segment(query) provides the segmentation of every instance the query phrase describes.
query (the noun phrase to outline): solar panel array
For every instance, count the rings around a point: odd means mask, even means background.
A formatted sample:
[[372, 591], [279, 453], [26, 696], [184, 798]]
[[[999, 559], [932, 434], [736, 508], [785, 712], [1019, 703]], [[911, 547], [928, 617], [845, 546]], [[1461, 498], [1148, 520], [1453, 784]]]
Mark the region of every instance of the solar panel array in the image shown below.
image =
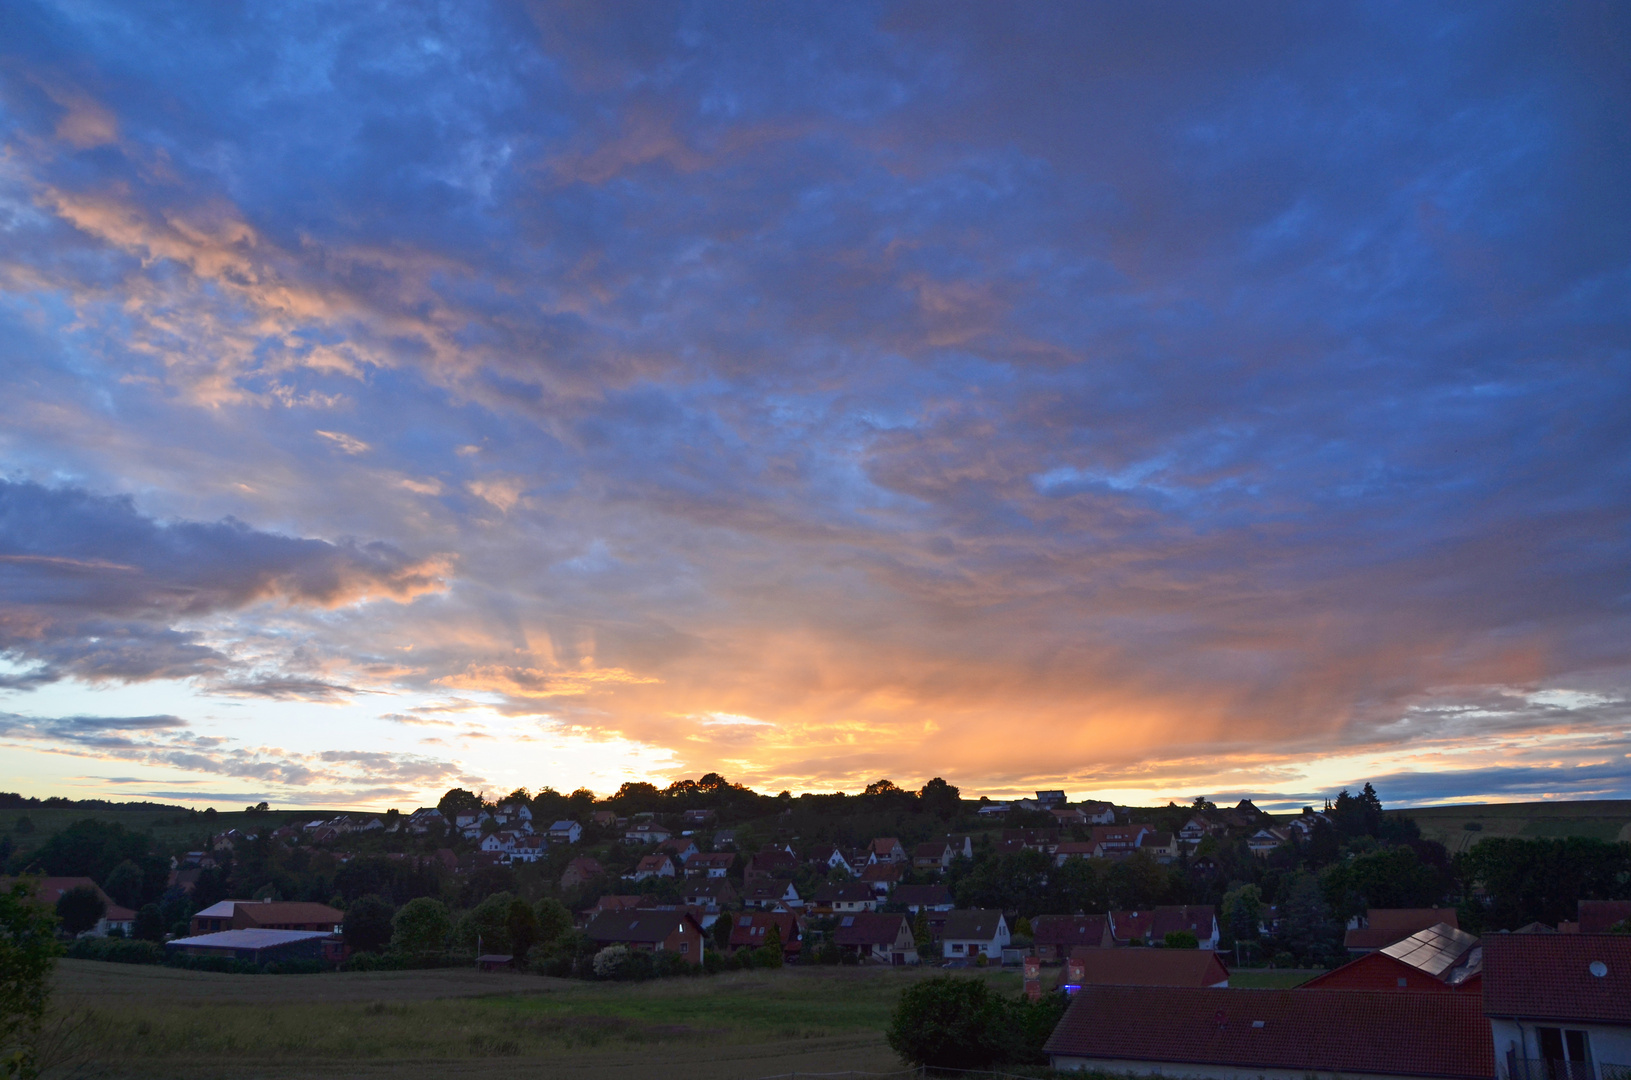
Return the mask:
[[1442, 922], [1385, 948], [1381, 952], [1438, 978], [1442, 978], [1480, 939]]

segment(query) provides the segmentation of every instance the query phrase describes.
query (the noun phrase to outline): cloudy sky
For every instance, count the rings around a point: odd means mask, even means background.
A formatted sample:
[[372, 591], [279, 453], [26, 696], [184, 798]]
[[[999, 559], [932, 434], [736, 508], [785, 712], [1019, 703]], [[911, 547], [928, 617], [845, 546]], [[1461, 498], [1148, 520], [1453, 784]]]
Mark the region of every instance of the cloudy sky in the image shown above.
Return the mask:
[[408, 807], [449, 787], [613, 787], [716, 771], [775, 792], [943, 777], [992, 797], [1046, 786], [1125, 800], [1254, 794], [1296, 804], [1371, 777], [1387, 802], [1631, 795], [1631, 16], [1623, 5], [687, 4], [120, 4], [19, 0], [0, 6], [0, 787], [38, 795]]

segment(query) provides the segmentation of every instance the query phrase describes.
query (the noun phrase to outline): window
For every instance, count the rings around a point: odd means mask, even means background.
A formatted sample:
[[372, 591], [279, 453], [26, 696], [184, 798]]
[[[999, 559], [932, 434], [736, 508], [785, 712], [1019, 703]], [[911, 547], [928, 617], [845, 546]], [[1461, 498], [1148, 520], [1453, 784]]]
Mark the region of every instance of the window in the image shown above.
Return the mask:
[[961, 943], [954, 943], [952, 946], [953, 953], [964, 953], [965, 946]]
[[688, 953], [689, 949], [689, 942], [682, 942], [679, 945], [679, 951], [682, 955]]

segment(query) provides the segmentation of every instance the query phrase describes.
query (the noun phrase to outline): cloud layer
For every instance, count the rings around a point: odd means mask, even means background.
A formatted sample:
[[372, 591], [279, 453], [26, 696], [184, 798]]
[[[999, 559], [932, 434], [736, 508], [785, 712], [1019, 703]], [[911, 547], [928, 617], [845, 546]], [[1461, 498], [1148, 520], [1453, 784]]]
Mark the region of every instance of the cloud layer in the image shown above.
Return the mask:
[[[388, 10], [124, 11], [19, 3], [0, 20], [0, 470], [1, 707], [44, 716], [63, 685], [125, 687], [137, 715], [147, 686], [183, 684], [257, 746], [289, 702], [352, 710], [319, 754], [409, 729], [468, 748], [485, 725], [547, 773], [550, 745], [630, 745], [657, 771], [711, 770], [792, 788], [941, 773], [993, 793], [1064, 779], [1082, 790], [1296, 792], [1374, 772], [1430, 800], [1418, 763], [1460, 772], [1442, 794], [1631, 792], [1624, 703], [1631, 695], [1631, 210], [1631, 90], [1617, 45], [1631, 29], [1615, 8], [1344, 11], [1294, 4], [1178, 18], [1145, 4], [1005, 8], [910, 4], [756, 11], [711, 5], [392, 7]], [[508, 762], [457, 766], [503, 781]]]

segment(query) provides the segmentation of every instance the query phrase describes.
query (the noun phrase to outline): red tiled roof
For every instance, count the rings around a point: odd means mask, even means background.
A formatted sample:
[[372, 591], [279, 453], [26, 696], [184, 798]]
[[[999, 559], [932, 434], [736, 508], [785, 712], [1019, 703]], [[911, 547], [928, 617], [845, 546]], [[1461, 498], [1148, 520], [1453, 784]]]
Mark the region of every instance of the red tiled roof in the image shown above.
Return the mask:
[[894, 945], [901, 935], [901, 926], [906, 920], [906, 916], [896, 913], [859, 913], [842, 916], [832, 938], [836, 944], [850, 946]]
[[1106, 915], [1063, 916], [1055, 915], [1040, 915], [1031, 920], [1033, 942], [1039, 946], [1097, 946], [1102, 942], [1107, 923]]
[[755, 912], [734, 914], [727, 916], [731, 921], [729, 948], [758, 947], [766, 943], [770, 927], [775, 926], [785, 949], [797, 944], [800, 936], [797, 916], [789, 912]]
[[343, 912], [324, 904], [309, 902], [281, 901], [265, 902], [239, 902], [236, 912], [251, 923], [263, 926], [295, 924], [310, 924], [339, 925], [345, 917]]
[[[1563, 934], [1488, 934], [1483, 940], [1483, 1001], [1486, 1015], [1631, 1025], [1631, 935]], [[1602, 976], [1594, 974], [1593, 964], [1601, 964]]]
[[1445, 1078], [1449, 1080], [1487, 1080], [1495, 1075], [1492, 1040], [1475, 995], [1434, 993], [1352, 991], [1308, 993], [1292, 990], [1259, 990], [1145, 986], [1089, 986], [1079, 991], [1045, 1047], [1048, 1054], [1120, 1061], [1140, 1061], [1317, 1073], [1341, 1073]]
[[1112, 933], [1115, 940], [1125, 941], [1134, 938], [1149, 938], [1154, 917], [1153, 911], [1144, 911], [1117, 911], [1109, 913]]
[[1209, 950], [1181, 949], [1130, 949], [1081, 946], [1071, 950], [1070, 959], [1083, 965], [1083, 985], [1199, 987], [1213, 986], [1228, 979], [1229, 971], [1217, 953]]
[[1166, 933], [1178, 931], [1188, 931], [1201, 940], [1209, 939], [1212, 934], [1216, 917], [1215, 908], [1210, 905], [1176, 905], [1172, 906], [1159, 906], [1154, 909], [1151, 930], [1152, 936], [1157, 940], [1163, 940]]

